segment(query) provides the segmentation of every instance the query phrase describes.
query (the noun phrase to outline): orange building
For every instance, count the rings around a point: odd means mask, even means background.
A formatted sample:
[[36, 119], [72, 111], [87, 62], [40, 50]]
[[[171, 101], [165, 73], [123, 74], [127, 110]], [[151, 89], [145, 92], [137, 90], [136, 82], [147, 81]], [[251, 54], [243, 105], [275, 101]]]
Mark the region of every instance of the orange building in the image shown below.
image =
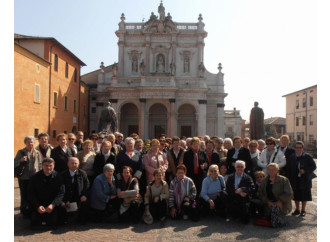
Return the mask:
[[15, 152], [24, 146], [23, 142], [24, 136], [31, 135], [37, 136], [40, 132], [47, 132], [50, 136], [50, 143], [57, 146], [56, 135], [63, 132], [67, 133], [82, 130], [86, 135], [88, 132], [88, 122], [83, 120], [88, 118], [88, 87], [80, 81], [80, 67], [85, 65], [82, 61], [54, 38], [25, 36], [15, 34], [14, 65], [14, 72], [15, 86], [14, 97], [15, 101], [14, 108], [14, 119], [15, 139], [14, 148]]

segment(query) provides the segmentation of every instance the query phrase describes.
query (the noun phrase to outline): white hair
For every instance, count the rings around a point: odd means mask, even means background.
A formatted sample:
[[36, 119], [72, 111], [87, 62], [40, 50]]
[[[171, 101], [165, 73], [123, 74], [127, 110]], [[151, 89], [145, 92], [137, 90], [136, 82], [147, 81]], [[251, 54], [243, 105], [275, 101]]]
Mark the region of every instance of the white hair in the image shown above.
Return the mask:
[[114, 172], [115, 168], [114, 165], [110, 163], [106, 163], [108, 164], [105, 164], [103, 168], [103, 172], [110, 170], [113, 170]]
[[224, 139], [224, 144], [227, 140], [228, 141], [232, 144], [230, 145], [233, 146], [233, 142], [231, 138], [228, 137]]
[[135, 139], [131, 137], [127, 137], [125, 140], [125, 145], [130, 142], [134, 143], [132, 144], [135, 145]]
[[241, 160], [237, 160], [235, 163], [235, 169], [239, 163], [240, 164], [244, 166], [245, 169], [245, 162]]

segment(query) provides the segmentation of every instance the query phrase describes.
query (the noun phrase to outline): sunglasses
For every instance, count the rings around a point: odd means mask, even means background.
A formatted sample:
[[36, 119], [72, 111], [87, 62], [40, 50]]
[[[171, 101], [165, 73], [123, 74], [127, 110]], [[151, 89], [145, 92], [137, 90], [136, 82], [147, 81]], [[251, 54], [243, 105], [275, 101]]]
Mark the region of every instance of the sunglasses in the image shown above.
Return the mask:
[[73, 138], [68, 138], [69, 142], [70, 141], [76, 140]]

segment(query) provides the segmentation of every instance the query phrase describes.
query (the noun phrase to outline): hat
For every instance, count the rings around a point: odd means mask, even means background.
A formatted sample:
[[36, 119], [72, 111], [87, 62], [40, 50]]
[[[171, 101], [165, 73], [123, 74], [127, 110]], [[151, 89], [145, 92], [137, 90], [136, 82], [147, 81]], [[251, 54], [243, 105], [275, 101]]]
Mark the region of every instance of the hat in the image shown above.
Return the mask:
[[147, 224], [152, 224], [153, 222], [153, 218], [149, 211], [150, 210], [146, 210], [143, 215], [143, 221]]

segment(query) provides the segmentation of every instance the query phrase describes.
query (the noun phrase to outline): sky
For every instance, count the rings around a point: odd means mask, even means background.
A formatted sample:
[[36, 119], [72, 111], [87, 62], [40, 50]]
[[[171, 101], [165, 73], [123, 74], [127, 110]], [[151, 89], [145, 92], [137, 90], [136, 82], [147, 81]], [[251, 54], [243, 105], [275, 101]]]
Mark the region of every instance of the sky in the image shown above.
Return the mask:
[[[255, 101], [259, 101], [259, 106], [264, 110], [265, 118], [276, 117], [285, 117], [286, 113], [285, 99], [283, 95], [312, 86], [317, 84], [316, 71], [316, 2], [303, 0], [279, 0], [275, 1], [255, 0], [164, 0], [165, 13], [170, 12], [173, 22], [198, 22], [198, 17], [201, 12], [208, 36], [205, 38], [204, 61], [205, 68], [212, 73], [217, 73], [218, 62], [222, 62], [225, 86], [225, 92], [229, 94], [225, 99], [225, 110], [240, 109], [242, 118], [249, 121], [249, 115]], [[106, 66], [118, 61], [118, 40], [114, 32], [118, 29], [121, 13], [125, 14], [126, 22], [140, 22], [148, 20], [152, 11], [158, 16], [158, 7], [161, 0], [142, 0], [136, 1], [128, 0], [116, 1], [102, 0], [98, 1], [76, 0], [65, 1], [61, 0], [29, 0], [14, 0], [14, 32], [20, 34], [55, 38], [70, 50], [87, 65], [81, 69], [81, 73], [85, 74], [99, 68], [101, 60]]]

